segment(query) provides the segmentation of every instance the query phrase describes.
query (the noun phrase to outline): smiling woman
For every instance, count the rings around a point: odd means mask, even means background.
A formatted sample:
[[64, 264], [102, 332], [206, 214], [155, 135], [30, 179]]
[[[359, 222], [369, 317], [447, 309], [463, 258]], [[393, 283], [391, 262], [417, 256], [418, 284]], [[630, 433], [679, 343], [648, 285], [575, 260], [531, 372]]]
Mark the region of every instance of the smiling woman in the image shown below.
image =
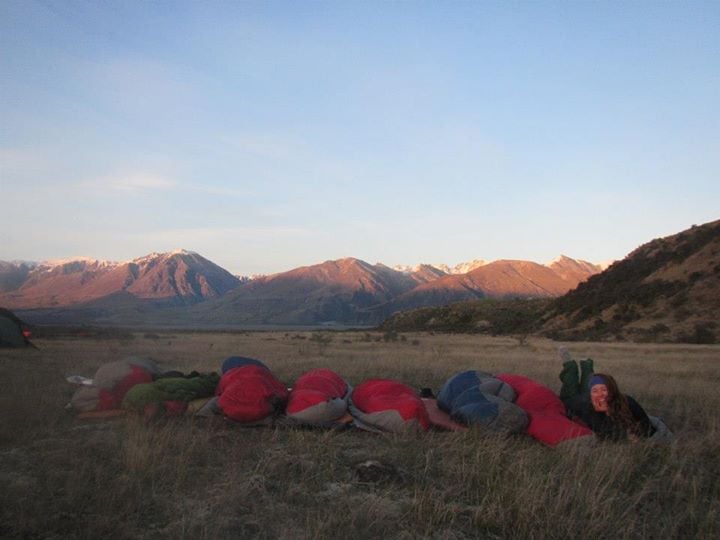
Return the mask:
[[[572, 368], [566, 362], [560, 376], [563, 383], [561, 394], [569, 415], [580, 419], [602, 440], [638, 442], [641, 438], [650, 438], [656, 431], [645, 411], [635, 399], [621, 393], [615, 380], [611, 375], [603, 374], [593, 374], [589, 379], [587, 385], [578, 386], [577, 381], [570, 381]], [[578, 390], [573, 396], [571, 386]], [[573, 371], [577, 374], [577, 368]]]
[[591, 407], [586, 409], [581, 417], [597, 435], [604, 439], [617, 440], [629, 439], [632, 443], [643, 437], [651, 437], [655, 431], [646, 412], [632, 397], [621, 393], [616, 382], [612, 376], [605, 374], [596, 374], [589, 381]]
[[[607, 385], [603, 383], [597, 383], [592, 386], [590, 392], [591, 402], [595, 410], [599, 412], [603, 412], [607, 413], [608, 409], [607, 403], [608, 393]], [[592, 379], [600, 378], [598, 375]]]

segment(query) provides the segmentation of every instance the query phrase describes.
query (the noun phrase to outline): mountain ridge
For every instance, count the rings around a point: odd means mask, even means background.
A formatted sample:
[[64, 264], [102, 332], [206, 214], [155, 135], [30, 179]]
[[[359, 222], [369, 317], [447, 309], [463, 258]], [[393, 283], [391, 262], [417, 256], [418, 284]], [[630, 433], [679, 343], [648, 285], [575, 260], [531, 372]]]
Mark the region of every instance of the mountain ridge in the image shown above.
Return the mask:
[[[515, 261], [514, 278], [494, 279], [506, 285], [489, 286], [493, 280], [487, 277], [484, 282], [476, 276], [489, 274], [502, 263], [498, 261], [468, 264], [475, 269], [465, 274], [448, 274], [433, 265], [418, 265], [411, 270], [399, 271], [381, 263], [372, 264], [352, 257], [327, 261], [249, 280], [240, 279], [193, 251], [176, 250], [168, 253], [152, 253], [124, 262], [104, 261], [87, 257], [63, 259], [19, 266], [4, 262], [0, 269], [0, 304], [16, 309], [41, 310], [51, 320], [54, 312], [71, 319], [74, 311], [82, 321], [87, 317], [112, 322], [152, 315], [152, 308], [163, 308], [162, 317], [175, 320], [198, 319], [237, 324], [282, 324], [377, 323], [395, 310], [422, 305], [434, 305], [478, 297], [519, 297], [556, 295], [578, 284], [555, 276], [549, 292], [540, 287], [531, 287], [532, 277], [523, 275], [522, 266], [551, 275], [553, 271], [542, 265], [528, 261]], [[593, 269], [593, 264], [568, 258], [573, 264]], [[170, 308], [196, 304], [192, 309], [181, 311]]]
[[35, 308], [68, 307], [96, 301], [120, 292], [127, 292], [138, 299], [170, 302], [191, 303], [222, 295], [239, 284], [239, 280], [230, 273], [194, 252], [174, 252], [167, 253], [153, 253], [125, 262], [104, 261], [88, 258], [68, 259], [42, 262], [28, 269], [22, 280], [15, 279], [12, 283], [2, 277], [15, 275], [10, 265], [1, 266], [0, 283], [6, 284], [0, 291], [0, 303], [13, 308]]
[[640, 246], [602, 272], [592, 276], [564, 295], [556, 298], [502, 301], [490, 300], [470, 300], [437, 307], [426, 307], [398, 312], [385, 320], [381, 326], [383, 331], [430, 331], [526, 335], [537, 334], [562, 341], [621, 341], [708, 344], [720, 344], [720, 219], [662, 238], [655, 239]]
[[485, 263], [464, 274], [449, 274], [431, 265], [421, 265], [400, 271], [380, 263], [372, 264], [350, 256], [243, 281], [194, 252], [153, 253], [122, 264], [88, 258], [40, 263], [0, 261], [0, 306], [16, 300], [28, 322], [74, 324], [210, 326], [257, 325], [375, 325], [385, 320], [384, 328], [447, 329], [451, 331], [534, 332], [556, 339], [667, 341], [714, 344], [720, 337], [720, 219], [642, 245], [606, 268], [562, 255], [544, 265], [530, 261], [507, 259]]
[[604, 271], [591, 277], [572, 291], [552, 302], [543, 318], [541, 330], [547, 335], [561, 339], [626, 339], [656, 341], [714, 342], [720, 334], [718, 315], [720, 311], [720, 219], [662, 238], [655, 239], [642, 245]]

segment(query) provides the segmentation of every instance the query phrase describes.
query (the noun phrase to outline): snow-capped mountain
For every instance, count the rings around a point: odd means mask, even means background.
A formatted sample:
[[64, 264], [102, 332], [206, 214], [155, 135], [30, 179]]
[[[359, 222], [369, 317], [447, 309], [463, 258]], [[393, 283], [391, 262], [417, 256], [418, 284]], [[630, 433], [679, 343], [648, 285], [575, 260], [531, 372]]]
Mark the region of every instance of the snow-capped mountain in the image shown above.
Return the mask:
[[552, 270], [566, 281], [573, 284], [573, 287], [595, 274], [600, 272], [604, 269], [599, 265], [582, 260], [573, 259], [564, 255], [561, 255], [545, 265]]
[[428, 267], [432, 267], [440, 271], [444, 274], [464, 274], [488, 263], [484, 260], [480, 259], [476, 259], [468, 262], [459, 263], [453, 266], [452, 267], [444, 263], [420, 264], [414, 266], [406, 265], [397, 265], [392, 268], [398, 271], [409, 274], [420, 271]]
[[315, 324], [325, 322], [371, 322], [395, 310], [427, 305], [440, 305], [459, 300], [475, 298], [550, 297], [563, 294], [600, 269], [596, 265], [562, 256], [547, 265], [526, 261], [486, 261], [478, 259], [442, 269], [442, 265], [422, 265], [391, 268], [380, 263], [372, 264], [353, 258], [334, 260], [271, 275], [240, 279], [195, 252], [183, 250], [166, 253], [153, 253], [125, 262], [104, 261], [86, 257], [46, 261], [36, 264], [0, 263], [0, 305], [18, 309], [61, 309], [64, 317], [75, 309], [89, 309], [93, 313], [101, 311], [106, 320], [119, 320], [153, 313], [153, 309], [196, 304], [196, 309], [174, 312], [175, 320], [201, 320], [214, 323], [290, 324]]
[[42, 308], [80, 304], [123, 293], [137, 299], [170, 301], [192, 303], [224, 294], [239, 284], [239, 280], [225, 270], [195, 253], [182, 250], [169, 253], [154, 253], [126, 262], [103, 261], [86, 257], [45, 261], [33, 267], [4, 263], [0, 268], [0, 304], [15, 308]]

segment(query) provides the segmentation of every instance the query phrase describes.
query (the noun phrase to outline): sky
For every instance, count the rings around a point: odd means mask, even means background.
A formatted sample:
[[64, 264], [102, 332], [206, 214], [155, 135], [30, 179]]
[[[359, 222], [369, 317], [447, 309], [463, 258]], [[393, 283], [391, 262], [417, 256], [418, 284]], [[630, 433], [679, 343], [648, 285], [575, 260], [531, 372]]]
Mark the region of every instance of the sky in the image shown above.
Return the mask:
[[182, 248], [194, 251], [238, 275], [268, 274], [348, 256], [383, 264], [456, 263], [477, 259], [523, 259], [546, 263], [560, 254], [595, 262], [620, 259], [641, 244], [720, 217], [720, 2], [478, 1], [285, 1], [242, 2], [1, 0], [0, 5], [0, 260], [41, 260], [81, 256], [119, 261]]

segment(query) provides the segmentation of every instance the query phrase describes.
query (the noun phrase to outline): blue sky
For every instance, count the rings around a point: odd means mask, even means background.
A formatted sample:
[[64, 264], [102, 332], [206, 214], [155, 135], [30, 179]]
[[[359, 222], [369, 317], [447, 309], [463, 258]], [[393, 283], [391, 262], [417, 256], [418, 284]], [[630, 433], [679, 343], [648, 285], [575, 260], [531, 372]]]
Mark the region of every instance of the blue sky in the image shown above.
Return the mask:
[[619, 258], [646, 241], [720, 218], [720, 2], [198, 2], [0, 1], [0, 260], [36, 260], [84, 256], [120, 261], [179, 247], [195, 251], [238, 274], [271, 273], [347, 256], [391, 265], [508, 258], [548, 261], [561, 253], [595, 262]]

